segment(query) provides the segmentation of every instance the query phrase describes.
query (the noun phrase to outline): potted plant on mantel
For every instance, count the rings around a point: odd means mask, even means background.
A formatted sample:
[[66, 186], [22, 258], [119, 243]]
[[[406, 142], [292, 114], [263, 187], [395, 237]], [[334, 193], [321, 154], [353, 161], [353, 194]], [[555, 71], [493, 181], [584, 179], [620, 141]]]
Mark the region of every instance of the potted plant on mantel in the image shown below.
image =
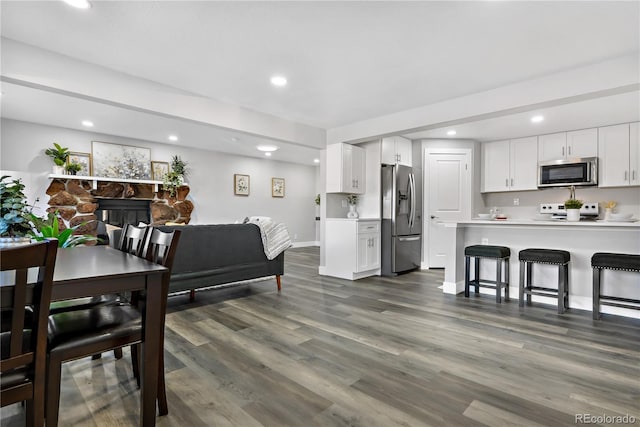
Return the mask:
[[20, 179], [16, 179], [9, 181], [4, 181], [11, 176], [1, 176], [0, 183], [0, 247], [12, 246], [26, 244], [30, 243], [30, 239], [27, 235], [31, 229], [29, 218], [30, 212], [26, 197], [24, 193], [25, 186]]
[[76, 163], [69, 163], [64, 167], [67, 172], [71, 175], [76, 175], [81, 169], [82, 171], [82, 167], [80, 164]]
[[64, 165], [69, 155], [68, 148], [60, 146], [60, 145], [54, 142], [54, 148], [49, 148], [45, 150], [45, 154], [50, 157], [54, 161], [53, 172], [55, 174], [60, 174], [60, 175], [64, 173]]
[[580, 209], [583, 205], [583, 202], [581, 200], [573, 199], [569, 199], [564, 202], [565, 209], [567, 216], [567, 221], [575, 222], [580, 220]]
[[184, 184], [184, 179], [187, 174], [187, 163], [181, 159], [181, 157], [177, 155], [173, 155], [171, 163], [171, 171], [166, 174], [163, 178], [163, 190], [168, 191], [171, 197], [175, 196], [178, 188]]

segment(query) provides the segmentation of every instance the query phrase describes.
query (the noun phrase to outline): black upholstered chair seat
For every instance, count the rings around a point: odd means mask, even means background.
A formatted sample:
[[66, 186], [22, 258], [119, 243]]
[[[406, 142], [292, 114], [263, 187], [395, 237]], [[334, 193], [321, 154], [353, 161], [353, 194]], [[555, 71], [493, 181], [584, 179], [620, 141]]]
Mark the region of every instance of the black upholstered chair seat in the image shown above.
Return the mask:
[[71, 345], [80, 347], [94, 342], [98, 342], [122, 335], [129, 335], [141, 330], [141, 315], [139, 311], [130, 305], [104, 305], [80, 310], [76, 310], [50, 315], [48, 335], [50, 353], [54, 351], [65, 350]]
[[477, 257], [494, 258], [504, 258], [510, 256], [510, 248], [501, 246], [481, 245], [473, 245], [465, 248], [465, 256]]
[[538, 263], [555, 264], [567, 264], [570, 260], [570, 255], [569, 251], [549, 249], [526, 249], [519, 252], [519, 260], [521, 261]]
[[591, 259], [591, 264], [593, 268], [601, 268], [631, 271], [640, 271], [640, 255], [611, 253], [595, 253]]

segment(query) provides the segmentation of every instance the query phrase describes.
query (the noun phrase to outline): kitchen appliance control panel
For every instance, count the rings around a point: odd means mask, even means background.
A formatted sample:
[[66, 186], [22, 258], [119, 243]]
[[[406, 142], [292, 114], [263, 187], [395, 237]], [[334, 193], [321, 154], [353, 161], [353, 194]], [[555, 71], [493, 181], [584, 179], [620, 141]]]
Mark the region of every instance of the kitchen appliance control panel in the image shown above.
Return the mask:
[[[543, 214], [566, 215], [566, 210], [564, 204], [560, 203], [544, 203], [540, 205], [539, 213]], [[597, 202], [585, 202], [580, 209], [580, 216], [598, 216], [599, 212], [599, 206]]]

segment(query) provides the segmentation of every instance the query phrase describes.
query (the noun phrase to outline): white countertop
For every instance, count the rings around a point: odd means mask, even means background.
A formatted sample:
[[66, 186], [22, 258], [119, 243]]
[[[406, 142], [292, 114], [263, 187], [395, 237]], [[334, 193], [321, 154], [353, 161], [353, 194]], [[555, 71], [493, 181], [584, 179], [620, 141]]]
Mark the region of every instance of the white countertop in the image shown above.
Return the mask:
[[547, 226], [570, 227], [611, 227], [640, 228], [640, 221], [630, 222], [622, 222], [600, 220], [592, 221], [591, 220], [574, 222], [569, 222], [565, 220], [544, 220], [522, 219], [490, 220], [475, 219], [455, 222], [442, 222], [446, 226], [454, 226], [459, 224], [463, 226], [476, 225], [489, 225], [494, 226], [498, 225], [527, 226]]
[[380, 221], [380, 219], [378, 218], [346, 218], [343, 217], [339, 218], [326, 218], [327, 221], [353, 221], [357, 222], [362, 221]]

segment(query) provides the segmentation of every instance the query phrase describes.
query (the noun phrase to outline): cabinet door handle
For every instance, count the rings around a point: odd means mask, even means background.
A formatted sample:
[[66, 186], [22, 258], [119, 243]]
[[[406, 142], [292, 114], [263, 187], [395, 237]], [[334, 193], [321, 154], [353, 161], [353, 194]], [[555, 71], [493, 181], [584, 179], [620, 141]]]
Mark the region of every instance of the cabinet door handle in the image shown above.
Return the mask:
[[562, 156], [565, 156], [565, 147], [562, 147]]
[[505, 187], [508, 187], [509, 186], [509, 182], [508, 178], [506, 179], [505, 180]]
[[635, 181], [636, 179], [636, 172], [634, 169], [632, 172], [632, 181]]
[[568, 154], [571, 155], [572, 153], [571, 154], [572, 149], [571, 151], [571, 146], [568, 146]]
[[512, 177], [511, 179], [511, 185], [513, 188], [514, 185], [514, 181]]
[[398, 160], [400, 163], [401, 159], [401, 154], [398, 154]]

